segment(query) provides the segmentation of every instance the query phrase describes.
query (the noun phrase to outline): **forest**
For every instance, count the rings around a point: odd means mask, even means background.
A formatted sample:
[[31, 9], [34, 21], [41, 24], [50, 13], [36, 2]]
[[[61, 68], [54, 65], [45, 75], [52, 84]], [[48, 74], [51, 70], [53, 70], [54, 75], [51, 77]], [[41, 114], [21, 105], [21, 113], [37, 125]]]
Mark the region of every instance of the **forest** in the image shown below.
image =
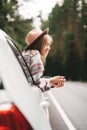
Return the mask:
[[[49, 33], [53, 38], [53, 43], [51, 47], [51, 50], [47, 58], [47, 61], [45, 66], [46, 70], [45, 69], [44, 75], [52, 76], [57, 75], [63, 75], [65, 76], [67, 80], [78, 81], [87, 81], [87, 3], [83, 0], [64, 0], [63, 6], [59, 6], [57, 3], [55, 6], [52, 10], [52, 11], [49, 15], [47, 20], [43, 20], [41, 13], [38, 17], [40, 18], [41, 22], [41, 28], [42, 30], [49, 26]], [[25, 19], [21, 16], [20, 15], [18, 11], [18, 4], [17, 0], [9, 0], [11, 1], [5, 0], [0, 0], [0, 28], [9, 34], [14, 40], [22, 52], [26, 45], [25, 42], [25, 37], [27, 33], [30, 30], [34, 28], [33, 24], [32, 24], [34, 19], [33, 18], [29, 19]]]

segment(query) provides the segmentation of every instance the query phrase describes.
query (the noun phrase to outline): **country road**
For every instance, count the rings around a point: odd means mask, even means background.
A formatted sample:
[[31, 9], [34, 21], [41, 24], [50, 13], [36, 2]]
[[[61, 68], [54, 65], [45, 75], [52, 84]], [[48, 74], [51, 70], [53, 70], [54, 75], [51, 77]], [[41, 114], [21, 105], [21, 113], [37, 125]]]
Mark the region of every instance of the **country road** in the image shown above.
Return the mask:
[[48, 92], [48, 94], [50, 97], [50, 109], [49, 107], [50, 113], [50, 119], [51, 125], [53, 130], [87, 130], [87, 83], [77, 82], [71, 82], [67, 81], [69, 82], [65, 82], [65, 86], [61, 88], [57, 89], [50, 89], [52, 90]]

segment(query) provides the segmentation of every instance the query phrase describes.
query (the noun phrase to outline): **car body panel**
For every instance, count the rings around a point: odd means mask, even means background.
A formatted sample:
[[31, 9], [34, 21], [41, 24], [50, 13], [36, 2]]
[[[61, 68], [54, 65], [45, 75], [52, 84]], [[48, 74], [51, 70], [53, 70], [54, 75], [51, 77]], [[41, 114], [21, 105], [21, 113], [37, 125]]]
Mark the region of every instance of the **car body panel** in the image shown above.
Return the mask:
[[49, 123], [41, 106], [40, 105], [41, 97], [41, 93], [42, 93], [40, 89], [35, 86], [33, 86], [29, 83], [28, 82], [19, 63], [13, 52], [11, 48], [7, 42], [5, 36], [8, 37], [4, 32], [0, 31], [0, 72], [3, 83], [6, 91], [12, 101], [19, 109], [23, 114], [27, 120], [28, 120], [34, 129], [35, 130], [51, 130], [51, 128]]

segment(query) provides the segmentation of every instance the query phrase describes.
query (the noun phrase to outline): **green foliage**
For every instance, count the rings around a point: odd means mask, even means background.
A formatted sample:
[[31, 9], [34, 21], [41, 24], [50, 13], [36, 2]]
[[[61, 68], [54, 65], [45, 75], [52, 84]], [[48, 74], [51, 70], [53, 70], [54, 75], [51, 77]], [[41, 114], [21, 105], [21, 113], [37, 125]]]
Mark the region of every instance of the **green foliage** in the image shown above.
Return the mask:
[[[49, 65], [50, 67], [47, 66], [48, 70], [49, 70], [52, 64], [53, 68], [56, 66], [56, 68], [54, 69], [52, 69], [54, 74], [60, 72], [60, 68], [58, 71], [57, 67], [60, 62], [60, 65], [61, 71], [63, 75], [65, 74], [68, 79], [75, 80], [87, 80], [87, 3], [85, 3], [85, 0], [64, 0], [64, 4], [62, 6], [58, 6], [58, 4], [56, 4], [49, 16], [48, 20], [43, 22], [42, 24], [45, 24], [41, 27], [44, 27], [44, 25], [49, 27], [50, 31], [50, 33], [53, 37], [54, 42], [52, 46], [51, 56], [49, 61]], [[56, 61], [51, 59], [54, 58], [54, 60], [56, 56], [57, 61], [55, 66], [55, 62]], [[46, 72], [49, 73], [49, 72], [50, 71]], [[59, 58], [59, 62], [58, 60]], [[53, 61], [54, 63], [52, 63]]]
[[68, 78], [72, 80], [74, 80], [78, 79], [78, 81], [80, 77], [78, 76], [82, 75], [80, 73], [80, 59], [77, 54], [76, 51], [77, 51], [75, 47], [75, 40], [74, 33], [70, 30], [68, 31], [64, 34], [64, 40], [62, 48], [63, 58], [62, 63], [64, 67], [65, 73], [66, 78]]
[[25, 37], [26, 35], [29, 31], [30, 30], [32, 29], [32, 25], [31, 22], [32, 24], [31, 20], [19, 20], [21, 19], [18, 20], [14, 22], [10, 23], [10, 25], [13, 29], [11, 31], [9, 27], [9, 32], [8, 32], [10, 36], [14, 39], [15, 39], [16, 42], [17, 40], [17, 44], [22, 51], [24, 49], [26, 45], [25, 41]]
[[[8, 27], [8, 22], [12, 20], [14, 20], [15, 16], [16, 5], [18, 5], [13, 3], [16, 2], [15, 3], [17, 2], [14, 0], [15, 1], [13, 2], [14, 1], [8, 2], [8, 0], [1, 0], [0, 3], [0, 28], [3, 29], [4, 27], [4, 30], [7, 25]], [[14, 7], [14, 8], [13, 9], [13, 7]]]
[[[65, 75], [67, 79], [76, 80], [86, 80], [87, 82], [87, 3], [85, 3], [85, 0], [64, 0], [64, 4], [61, 6], [60, 7], [57, 3], [55, 6], [52, 10], [52, 12], [50, 13], [47, 21], [45, 21], [41, 19], [42, 25], [41, 27], [44, 29], [44, 28], [49, 27], [50, 32], [49, 32], [52, 36], [54, 41], [52, 45], [52, 51], [51, 49], [50, 54], [48, 57], [46, 67], [46, 72], [44, 72], [51, 76], [53, 75], [60, 74]], [[30, 30], [33, 28], [32, 23], [32, 19], [28, 20], [27, 18], [26, 20], [22, 19], [18, 13], [18, 5], [17, 0], [11, 0], [9, 3], [8, 0], [0, 0], [0, 28], [7, 32], [16, 42], [17, 40], [17, 44], [22, 51], [25, 47], [26, 46], [25, 41], [25, 37], [29, 30]]]
[[61, 65], [59, 60], [56, 56], [55, 59], [50, 56], [49, 57], [48, 55], [47, 60], [45, 68], [45, 72], [44, 75], [47, 75], [53, 77], [51, 76], [60, 75], [62, 74], [61, 68], [62, 70]]
[[26, 20], [22, 19], [20, 15], [18, 13], [18, 4], [17, 0], [11, 0], [9, 3], [8, 0], [0, 0], [0, 28], [2, 29], [10, 35], [14, 40], [15, 42], [16, 40], [18, 47], [19, 45], [20, 50], [23, 50], [26, 45], [25, 42], [25, 37], [29, 30], [32, 29], [32, 19], [28, 20]]

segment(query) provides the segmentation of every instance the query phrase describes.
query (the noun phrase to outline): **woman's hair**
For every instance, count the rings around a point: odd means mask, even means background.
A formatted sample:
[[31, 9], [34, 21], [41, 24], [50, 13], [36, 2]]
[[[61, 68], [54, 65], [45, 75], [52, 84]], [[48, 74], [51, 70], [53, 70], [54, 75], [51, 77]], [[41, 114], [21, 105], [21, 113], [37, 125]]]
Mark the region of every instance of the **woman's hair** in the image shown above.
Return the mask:
[[[35, 43], [31, 44], [29, 48], [31, 50], [38, 50], [40, 53], [40, 55], [43, 49], [43, 46], [47, 45], [49, 42], [49, 45], [51, 45], [53, 41], [52, 37], [49, 35], [47, 34], [42, 37], [36, 40]], [[47, 56], [42, 56], [41, 54], [41, 58], [43, 62], [44, 63], [45, 63], [46, 57]]]

